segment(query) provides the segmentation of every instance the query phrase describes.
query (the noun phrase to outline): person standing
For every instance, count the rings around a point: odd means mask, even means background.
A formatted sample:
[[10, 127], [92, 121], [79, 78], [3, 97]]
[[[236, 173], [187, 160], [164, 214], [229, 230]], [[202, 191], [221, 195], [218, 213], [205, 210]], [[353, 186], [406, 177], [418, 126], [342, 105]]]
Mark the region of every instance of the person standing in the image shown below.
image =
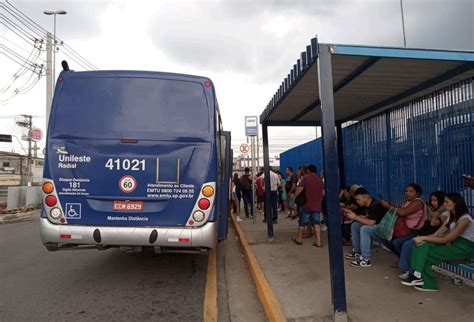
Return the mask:
[[262, 215], [263, 211], [264, 193], [264, 184], [262, 176], [263, 171], [261, 170], [257, 175], [256, 182], [256, 186], [257, 204], [257, 208], [260, 212]]
[[244, 209], [246, 217], [246, 218], [250, 218], [253, 217], [253, 208], [252, 187], [252, 179], [250, 176], [250, 170], [247, 166], [244, 170], [244, 175], [241, 176], [240, 181], [240, 188], [242, 193], [242, 197], [244, 201]]
[[296, 218], [296, 210], [295, 195], [294, 195], [296, 187], [297, 179], [297, 175], [293, 174], [293, 170], [291, 167], [287, 167], [286, 169], [287, 179], [286, 177], [285, 189], [287, 196], [287, 204], [289, 212], [287, 217]]
[[315, 232], [315, 241], [312, 246], [318, 247], [322, 247], [321, 236], [321, 229], [320, 225], [322, 206], [322, 201], [324, 193], [324, 184], [320, 177], [317, 174], [317, 169], [315, 165], [308, 165], [308, 174], [303, 177], [299, 185], [296, 189], [295, 198], [301, 193], [304, 193], [306, 198], [306, 203], [302, 206], [299, 218], [298, 236], [294, 236], [292, 239], [296, 244], [301, 245], [302, 243], [302, 239], [305, 228], [310, 222]]
[[[280, 181], [278, 175], [274, 172], [272, 167], [270, 167], [270, 191], [271, 195], [270, 212], [274, 224], [278, 223], [278, 187], [280, 183]], [[265, 210], [265, 218], [262, 222], [266, 222], [268, 215], [267, 217], [266, 209]], [[262, 174], [262, 178], [264, 179], [266, 174]], [[265, 191], [268, 188], [264, 186]]]
[[280, 206], [280, 210], [281, 212], [285, 212], [285, 205], [287, 198], [286, 190], [285, 189], [285, 185], [286, 181], [283, 178], [283, 177], [282, 173], [278, 171], [277, 173], [280, 182], [278, 186], [278, 199]]
[[240, 197], [238, 196], [238, 192], [240, 195], [240, 180], [237, 173], [234, 173], [234, 175], [232, 181], [232, 198], [234, 206], [236, 216], [236, 220], [239, 222], [243, 220], [240, 217]]

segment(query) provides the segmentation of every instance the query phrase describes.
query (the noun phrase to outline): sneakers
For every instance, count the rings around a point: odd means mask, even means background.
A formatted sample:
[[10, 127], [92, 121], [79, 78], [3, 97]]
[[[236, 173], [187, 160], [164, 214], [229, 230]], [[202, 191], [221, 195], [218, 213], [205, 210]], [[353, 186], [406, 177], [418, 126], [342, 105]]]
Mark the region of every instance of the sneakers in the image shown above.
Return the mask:
[[419, 291], [430, 292], [435, 292], [439, 290], [435, 289], [431, 289], [423, 288], [419, 286], [414, 286], [414, 290], [415, 289]]
[[321, 231], [327, 231], [327, 227], [326, 224], [321, 224]]
[[407, 280], [410, 275], [409, 271], [406, 272], [398, 276], [398, 278], [405, 281], [406, 280]]
[[370, 260], [363, 259], [362, 256], [361, 258], [351, 262], [350, 265], [353, 267], [363, 267], [365, 268], [370, 267], [372, 266]]
[[401, 284], [408, 286], [422, 286], [424, 283], [422, 278], [418, 278], [413, 275], [409, 275], [407, 279], [406, 280], [401, 282]]
[[361, 258], [361, 254], [357, 252], [354, 251], [356, 250], [352, 250], [352, 252], [347, 254], [345, 254], [345, 259], [352, 260], [357, 260]]
[[392, 250], [387, 247], [387, 246], [382, 243], [381, 244], [381, 248], [388, 252], [392, 252]]
[[242, 222], [243, 220], [239, 217], [241, 216], [236, 216], [236, 221], [238, 222]]

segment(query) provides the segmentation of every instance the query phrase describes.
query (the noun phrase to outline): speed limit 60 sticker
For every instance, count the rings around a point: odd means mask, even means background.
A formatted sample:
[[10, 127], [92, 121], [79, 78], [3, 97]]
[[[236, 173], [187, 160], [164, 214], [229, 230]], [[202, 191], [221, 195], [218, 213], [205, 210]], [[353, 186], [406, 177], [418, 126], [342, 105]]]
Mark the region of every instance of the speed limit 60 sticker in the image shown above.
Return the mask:
[[127, 175], [122, 177], [119, 182], [119, 186], [122, 191], [126, 193], [130, 193], [134, 191], [135, 190], [137, 186], [137, 182], [135, 178], [132, 176]]

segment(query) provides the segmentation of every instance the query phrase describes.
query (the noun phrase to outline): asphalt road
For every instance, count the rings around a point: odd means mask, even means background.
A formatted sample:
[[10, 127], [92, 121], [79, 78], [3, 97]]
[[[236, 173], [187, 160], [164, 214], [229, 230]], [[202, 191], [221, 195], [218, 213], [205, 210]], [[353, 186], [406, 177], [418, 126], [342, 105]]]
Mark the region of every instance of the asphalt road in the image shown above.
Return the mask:
[[0, 225], [0, 321], [26, 321], [103, 320], [126, 321], [146, 320], [161, 321], [202, 321], [208, 257], [203, 255], [171, 254], [158, 255], [148, 254], [127, 254], [114, 249], [103, 251], [92, 250], [48, 252], [41, 243], [40, 239], [37, 218], [35, 220], [12, 224]]

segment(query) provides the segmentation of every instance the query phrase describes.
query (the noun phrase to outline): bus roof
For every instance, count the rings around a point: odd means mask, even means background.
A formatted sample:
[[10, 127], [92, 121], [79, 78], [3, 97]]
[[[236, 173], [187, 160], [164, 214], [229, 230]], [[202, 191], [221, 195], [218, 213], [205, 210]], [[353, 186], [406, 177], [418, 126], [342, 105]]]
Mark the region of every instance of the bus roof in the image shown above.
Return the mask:
[[166, 78], [174, 80], [183, 80], [199, 82], [203, 82], [211, 79], [207, 77], [194, 75], [174, 73], [151, 71], [127, 70], [111, 70], [89, 71], [82, 71], [78, 72], [71, 70], [69, 71], [64, 71], [60, 74], [69, 78], [72, 77], [134, 77]]

